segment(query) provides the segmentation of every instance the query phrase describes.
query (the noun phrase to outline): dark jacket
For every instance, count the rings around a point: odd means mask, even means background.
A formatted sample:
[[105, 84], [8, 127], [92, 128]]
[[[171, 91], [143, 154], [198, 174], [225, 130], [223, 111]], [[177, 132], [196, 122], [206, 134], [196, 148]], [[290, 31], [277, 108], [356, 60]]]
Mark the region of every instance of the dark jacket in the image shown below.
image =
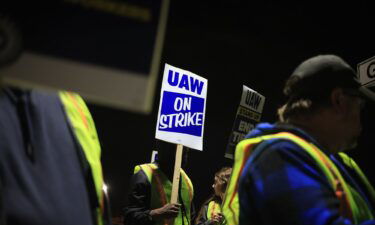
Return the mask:
[[[275, 141], [269, 141], [268, 145], [260, 144], [253, 151], [246, 163], [240, 178], [239, 189], [240, 213], [240, 224], [275, 225], [298, 225], [302, 224], [325, 225], [353, 224], [349, 219], [341, 216], [339, 212], [339, 202], [330, 184], [325, 175], [318, 167], [315, 160], [303, 149], [298, 145], [288, 140], [279, 140]], [[335, 155], [331, 154], [318, 143], [309, 135], [299, 128], [284, 124], [279, 124], [273, 125], [264, 123], [259, 125], [245, 138], [251, 138], [286, 131], [294, 134], [317, 146], [333, 161], [340, 171], [345, 181], [360, 194], [368, 203], [368, 207], [373, 208], [373, 203], [363, 185], [341, 161]], [[375, 223], [373, 219], [360, 224], [370, 225]]]
[[[131, 179], [128, 194], [128, 202], [127, 206], [123, 209], [124, 217], [124, 225], [152, 225], [155, 223], [149, 215], [149, 214], [152, 209], [150, 208], [151, 194], [151, 185], [148, 180], [146, 174], [141, 170], [133, 175]], [[195, 210], [193, 202], [191, 205], [191, 222], [195, 217]], [[180, 201], [181, 203], [181, 194], [179, 194]], [[181, 206], [182, 211], [184, 206]]]
[[0, 214], [8, 225], [39, 225], [43, 224], [64, 225], [86, 225], [95, 224], [93, 211], [96, 206], [90, 195], [95, 197], [95, 192], [90, 194], [88, 187], [89, 168], [78, 146], [71, 129], [61, 102], [58, 95], [36, 91], [23, 91], [16, 89], [5, 88], [0, 90], [0, 189], [1, 193]]

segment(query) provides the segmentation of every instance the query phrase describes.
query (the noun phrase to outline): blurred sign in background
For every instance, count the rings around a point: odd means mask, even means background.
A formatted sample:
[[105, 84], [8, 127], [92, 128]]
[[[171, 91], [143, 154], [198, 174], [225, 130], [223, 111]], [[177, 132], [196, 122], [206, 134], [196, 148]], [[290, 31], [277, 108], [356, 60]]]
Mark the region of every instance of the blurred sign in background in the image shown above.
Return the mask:
[[169, 0], [57, 0], [45, 1], [41, 0], [27, 1], [14, 0], [0, 3], [1, 23], [1, 43], [0, 63], [6, 64], [1, 72], [6, 83], [19, 86], [28, 87], [63, 89], [79, 92], [82, 96], [91, 101], [113, 107], [144, 113], [151, 113], [155, 86], [159, 69], [161, 53], [166, 25]]
[[372, 57], [361, 62], [357, 65], [357, 75], [360, 82], [362, 86], [362, 91], [366, 93], [369, 97], [375, 101], [375, 56]]
[[260, 122], [261, 116], [265, 102], [265, 97], [257, 92], [248, 87], [243, 85], [242, 89], [242, 94], [240, 104], [237, 110], [237, 112], [226, 150], [225, 155], [226, 158], [233, 159], [234, 157], [235, 150], [237, 143], [244, 139], [247, 134], [256, 126], [256, 124]]

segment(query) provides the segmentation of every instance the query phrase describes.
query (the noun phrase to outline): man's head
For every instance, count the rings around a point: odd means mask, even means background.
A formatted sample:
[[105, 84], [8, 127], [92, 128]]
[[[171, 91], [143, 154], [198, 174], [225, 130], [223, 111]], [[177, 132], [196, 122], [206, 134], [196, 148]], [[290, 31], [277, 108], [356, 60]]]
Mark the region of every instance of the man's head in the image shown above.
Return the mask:
[[170, 164], [174, 165], [173, 162], [174, 164], [176, 149], [176, 144], [174, 144], [167, 142], [159, 140], [156, 140], [156, 148], [158, 152], [158, 154], [157, 159], [159, 164]]
[[[158, 154], [157, 161], [160, 166], [164, 168], [174, 168], [174, 165], [176, 154], [177, 145], [172, 143], [167, 142], [160, 140], [156, 140], [156, 148], [158, 152]], [[184, 147], [182, 159], [182, 167], [185, 167], [186, 165], [189, 150], [188, 148]]]
[[[338, 148], [348, 148], [353, 146], [356, 142], [361, 130], [360, 119], [360, 109], [362, 102], [361, 98], [365, 95], [360, 91], [360, 85], [356, 78], [355, 72], [344, 60], [337, 56], [333, 55], [319, 55], [306, 60], [298, 66], [287, 81], [284, 89], [284, 93], [288, 98], [287, 103], [279, 109], [279, 119], [286, 122], [297, 121], [308, 126], [314, 126], [311, 122], [322, 121], [315, 125], [317, 128], [321, 127], [332, 132], [331, 140], [337, 142]], [[317, 120], [312, 120], [312, 118], [317, 118]]]

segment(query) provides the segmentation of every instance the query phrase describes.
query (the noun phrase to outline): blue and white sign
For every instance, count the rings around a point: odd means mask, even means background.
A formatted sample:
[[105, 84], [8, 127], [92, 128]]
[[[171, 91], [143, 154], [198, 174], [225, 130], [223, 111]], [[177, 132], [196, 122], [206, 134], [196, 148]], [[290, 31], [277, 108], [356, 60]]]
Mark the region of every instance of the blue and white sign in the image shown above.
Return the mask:
[[185, 70], [166, 64], [163, 77], [158, 117], [156, 131], [156, 138], [162, 140], [169, 142], [183, 145], [193, 149], [202, 150], [203, 144], [203, 138], [205, 115], [205, 111], [207, 91], [207, 79], [201, 77], [195, 74]]

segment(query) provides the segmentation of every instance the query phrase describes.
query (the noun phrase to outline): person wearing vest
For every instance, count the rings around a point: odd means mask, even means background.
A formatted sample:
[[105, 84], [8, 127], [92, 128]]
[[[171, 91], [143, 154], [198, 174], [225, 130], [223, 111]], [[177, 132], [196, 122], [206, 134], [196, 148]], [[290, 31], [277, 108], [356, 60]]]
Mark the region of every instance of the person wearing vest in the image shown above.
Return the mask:
[[215, 173], [214, 180], [212, 187], [214, 189], [214, 193], [203, 205], [200, 210], [195, 222], [195, 225], [225, 225], [226, 223], [222, 214], [221, 206], [223, 197], [231, 174], [232, 168], [228, 167], [224, 167]]
[[[157, 140], [157, 147], [158, 153], [156, 163], [152, 163], [137, 165], [134, 170], [134, 174], [130, 182], [130, 186], [128, 196], [128, 202], [124, 210], [124, 224], [129, 225], [191, 225], [195, 214], [193, 203], [194, 190], [191, 180], [181, 168], [178, 203], [170, 203], [174, 165], [176, 148], [175, 144], [168, 143], [163, 141]], [[182, 161], [182, 168], [186, 162], [187, 156], [187, 151], [185, 148]]]
[[83, 100], [79, 95], [69, 92], [61, 91], [57, 93], [52, 93], [33, 90], [24, 90], [3, 85], [0, 89], [0, 209], [0, 224], [15, 225], [19, 224], [32, 225], [52, 224], [57, 225], [99, 225], [110, 224], [109, 212], [104, 208], [105, 198], [102, 189], [103, 184], [102, 169], [100, 159], [101, 149], [93, 120]]
[[259, 124], [236, 147], [233, 171], [224, 201], [223, 210], [229, 225], [241, 224], [272, 225], [300, 225], [305, 224], [318, 225], [359, 224], [364, 225], [374, 224], [375, 191], [364, 174], [354, 161], [342, 151], [354, 148], [361, 131], [360, 114], [363, 102], [367, 97], [357, 81], [353, 69], [340, 57], [333, 55], [319, 55], [306, 60], [296, 68], [291, 77], [287, 81], [283, 91], [289, 99], [278, 111], [280, 122], [273, 125], [266, 123]]

